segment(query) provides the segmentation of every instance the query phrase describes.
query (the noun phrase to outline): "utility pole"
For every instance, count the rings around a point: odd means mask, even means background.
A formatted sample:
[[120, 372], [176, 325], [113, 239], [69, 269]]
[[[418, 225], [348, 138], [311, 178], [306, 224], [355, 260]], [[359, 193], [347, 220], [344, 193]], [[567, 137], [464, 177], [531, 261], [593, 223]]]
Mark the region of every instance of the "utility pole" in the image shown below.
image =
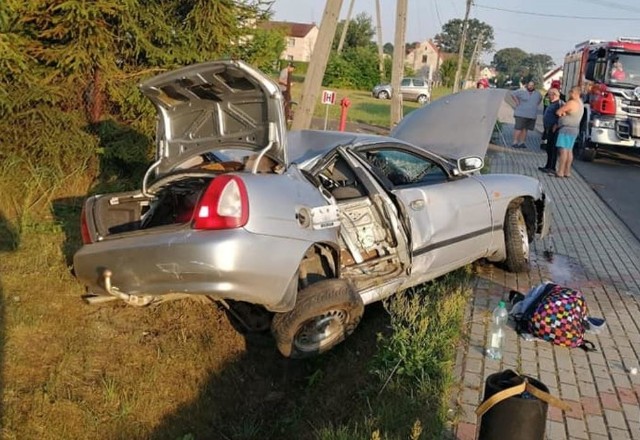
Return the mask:
[[478, 54], [483, 37], [483, 34], [484, 33], [480, 32], [476, 41], [474, 47], [472, 54], [465, 77], [465, 82], [469, 80], [471, 75], [472, 69], [476, 63], [476, 58]]
[[453, 90], [454, 93], [459, 91], [459, 85], [462, 67], [466, 39], [467, 29], [467, 25], [471, 7], [473, 3], [473, 0], [467, 0], [466, 5], [466, 10], [465, 15], [462, 26], [462, 32], [460, 45], [458, 57], [458, 62], [454, 81]]
[[314, 110], [321, 88], [322, 82], [330, 52], [332, 42], [334, 37], [342, 4], [342, 0], [327, 0], [316, 43], [313, 49], [313, 55], [308, 68], [303, 87], [301, 103], [295, 113], [291, 128], [293, 130], [307, 129], [310, 127]]
[[392, 89], [390, 124], [391, 129], [403, 118], [402, 97], [400, 90], [400, 84], [404, 69], [405, 45], [406, 24], [407, 16], [407, 6], [408, 0], [397, 0], [396, 20], [396, 24], [394, 46], [391, 81]]
[[384, 57], [382, 37], [381, 20], [380, 0], [376, 0], [376, 6], [377, 28], [378, 52], [379, 64], [380, 80], [382, 81], [384, 78]]
[[346, 19], [344, 23], [339, 44], [337, 48], [337, 52], [339, 55], [342, 51], [343, 47], [346, 37], [348, 28], [350, 21], [355, 0], [351, 0]]

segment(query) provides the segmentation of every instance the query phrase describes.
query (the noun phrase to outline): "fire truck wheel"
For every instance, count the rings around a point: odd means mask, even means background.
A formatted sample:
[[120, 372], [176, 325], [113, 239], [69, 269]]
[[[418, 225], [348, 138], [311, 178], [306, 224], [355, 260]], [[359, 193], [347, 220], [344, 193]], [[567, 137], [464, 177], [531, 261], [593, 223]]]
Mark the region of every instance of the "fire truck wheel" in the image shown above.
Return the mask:
[[582, 149], [580, 152], [580, 157], [579, 155], [580, 160], [587, 162], [593, 162], [596, 157], [598, 151], [594, 148], [585, 148], [587, 149]]

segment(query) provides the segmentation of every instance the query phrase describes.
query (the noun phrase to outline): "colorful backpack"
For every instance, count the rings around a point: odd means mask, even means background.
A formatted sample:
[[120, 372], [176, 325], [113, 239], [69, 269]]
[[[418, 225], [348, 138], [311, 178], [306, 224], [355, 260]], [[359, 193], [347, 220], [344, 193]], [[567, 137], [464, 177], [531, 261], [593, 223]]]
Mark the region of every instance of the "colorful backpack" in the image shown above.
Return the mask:
[[579, 347], [588, 351], [596, 350], [594, 344], [584, 339], [585, 330], [589, 328], [588, 309], [585, 298], [580, 291], [552, 283], [545, 283], [529, 294], [535, 294], [535, 298], [530, 298], [524, 309], [518, 314], [514, 315], [518, 332], [527, 333], [558, 345], [569, 347]]

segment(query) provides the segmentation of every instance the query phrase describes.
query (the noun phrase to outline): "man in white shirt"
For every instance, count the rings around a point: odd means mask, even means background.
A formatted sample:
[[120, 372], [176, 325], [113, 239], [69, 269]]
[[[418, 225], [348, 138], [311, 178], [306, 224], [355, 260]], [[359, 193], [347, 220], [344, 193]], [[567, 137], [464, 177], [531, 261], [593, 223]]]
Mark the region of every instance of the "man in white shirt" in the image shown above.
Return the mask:
[[526, 148], [526, 138], [528, 130], [534, 130], [539, 107], [542, 100], [542, 96], [540, 92], [536, 90], [534, 81], [528, 81], [526, 88], [515, 91], [512, 95], [515, 105], [514, 114], [515, 124], [513, 140], [513, 148]]

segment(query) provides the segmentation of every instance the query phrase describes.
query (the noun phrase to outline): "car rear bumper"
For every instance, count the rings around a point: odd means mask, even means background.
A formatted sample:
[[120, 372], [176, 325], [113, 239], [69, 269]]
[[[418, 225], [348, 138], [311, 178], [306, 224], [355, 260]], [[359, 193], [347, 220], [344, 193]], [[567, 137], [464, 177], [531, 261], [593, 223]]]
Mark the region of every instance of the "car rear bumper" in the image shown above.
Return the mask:
[[108, 295], [104, 280], [105, 271], [110, 272], [110, 283], [117, 291], [136, 296], [182, 294], [206, 295], [216, 298], [229, 299], [262, 305], [271, 310], [287, 309], [285, 294], [295, 275], [304, 254], [311, 243], [301, 240], [253, 234], [243, 229], [220, 231], [196, 231], [185, 229], [183, 230], [111, 239], [83, 246], [74, 257], [74, 270], [78, 279], [94, 294]]

